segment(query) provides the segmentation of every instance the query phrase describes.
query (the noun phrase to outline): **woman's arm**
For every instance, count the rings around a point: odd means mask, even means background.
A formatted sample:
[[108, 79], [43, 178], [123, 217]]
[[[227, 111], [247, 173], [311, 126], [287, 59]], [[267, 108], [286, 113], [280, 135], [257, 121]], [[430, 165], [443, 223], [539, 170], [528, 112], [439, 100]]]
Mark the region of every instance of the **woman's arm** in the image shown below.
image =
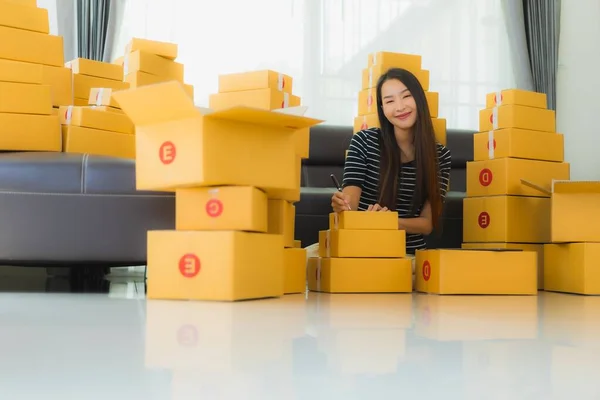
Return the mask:
[[398, 229], [403, 230], [410, 234], [419, 234], [428, 235], [432, 232], [433, 228], [432, 220], [431, 215], [431, 207], [429, 202], [427, 201], [424, 206], [419, 216], [414, 218], [398, 218]]
[[348, 153], [344, 163], [343, 186], [342, 194], [347, 195], [352, 211], [357, 211], [359, 204], [367, 168], [367, 147], [365, 134], [361, 131], [353, 135], [348, 149]]

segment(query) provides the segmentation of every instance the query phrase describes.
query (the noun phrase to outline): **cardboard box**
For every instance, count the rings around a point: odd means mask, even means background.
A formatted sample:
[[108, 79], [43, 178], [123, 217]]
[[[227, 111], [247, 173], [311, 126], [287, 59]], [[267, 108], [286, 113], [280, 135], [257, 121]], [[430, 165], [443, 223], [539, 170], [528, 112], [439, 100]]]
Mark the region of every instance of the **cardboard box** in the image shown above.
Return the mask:
[[42, 65], [16, 61], [0, 59], [0, 82], [28, 83], [29, 84], [42, 84]]
[[368, 54], [368, 68], [377, 64], [395, 65], [395, 66], [409, 70], [416, 70], [421, 68], [422, 57], [420, 55], [385, 51], [379, 51]]
[[148, 270], [147, 299], [213, 300], [230, 301], [261, 298], [276, 297], [283, 295], [284, 257], [282, 236], [265, 234], [234, 231], [148, 231]]
[[295, 152], [294, 131], [315, 125], [323, 121], [283, 113], [239, 107], [217, 112], [197, 109], [178, 81], [164, 83], [113, 93], [114, 98], [136, 125], [136, 184], [138, 189], [164, 190], [194, 186], [249, 185], [264, 189], [268, 194], [278, 190], [297, 190], [297, 170]]
[[73, 104], [73, 82], [72, 71], [68, 68], [52, 66], [42, 65], [42, 84], [50, 85], [52, 97], [52, 105], [55, 107], [71, 105]]
[[479, 296], [475, 298], [470, 296], [452, 295], [438, 296], [416, 295], [414, 311], [416, 315], [414, 329], [416, 336], [441, 342], [491, 341], [500, 340], [530, 339], [537, 340], [540, 334], [539, 329], [538, 296]]
[[84, 153], [130, 159], [135, 159], [135, 136], [130, 134], [126, 134], [95, 129], [71, 125], [66, 125], [62, 127], [63, 151], [71, 153]]
[[296, 155], [300, 157], [300, 159], [308, 159], [310, 150], [310, 127], [306, 128], [303, 128], [296, 131], [294, 136], [296, 144]]
[[120, 107], [117, 102], [113, 99], [112, 94], [115, 90], [108, 88], [92, 88], [90, 91], [88, 102], [89, 105], [104, 106], [108, 106], [113, 108], [120, 109]]
[[478, 250], [443, 249], [439, 250], [416, 250], [416, 288], [419, 292], [439, 294], [507, 295], [537, 295], [537, 253], [515, 250]]
[[163, 57], [167, 59], [174, 60], [177, 58], [178, 52], [178, 48], [177, 44], [173, 43], [157, 41], [139, 38], [133, 38], [127, 43], [125, 53], [132, 53], [137, 51], [141, 51]]
[[289, 248], [294, 248], [295, 218], [295, 206], [292, 204], [284, 200], [278, 200], [268, 199], [268, 228], [267, 233], [272, 234], [283, 235], [284, 247]]
[[51, 35], [19, 29], [4, 27], [0, 26], [0, 58], [5, 59], [62, 67], [64, 62], [63, 37]]
[[475, 250], [478, 249], [507, 249], [527, 251], [532, 251], [537, 253], [538, 267], [538, 290], [544, 290], [544, 244], [533, 244], [511, 243], [462, 243], [462, 248]]
[[370, 213], [362, 211], [345, 211], [340, 213], [335, 213], [333, 212], [329, 214], [329, 230], [398, 230], [398, 212]]
[[[131, 72], [124, 76], [124, 81], [129, 83], [131, 88], [137, 88], [143, 86], [151, 85], [166, 82], [173, 81], [173, 79], [167, 77], [157, 76], [147, 73], [139, 71]], [[189, 97], [193, 99], [194, 95], [194, 89], [192, 85], [186, 84], [181, 84]]]
[[15, 2], [0, 1], [0, 26], [2, 26], [47, 34], [50, 32], [49, 23], [48, 10], [44, 8], [33, 7], [26, 5], [19, 4]]
[[553, 181], [549, 190], [542, 185], [524, 180], [522, 180], [523, 184], [536, 189], [541, 193], [551, 197], [551, 225], [547, 228], [550, 236], [546, 243], [600, 242], [600, 181]]
[[376, 111], [372, 113], [358, 116], [354, 118], [354, 133], [371, 128], [380, 127], [379, 117]]
[[307, 253], [306, 249], [299, 248], [293, 247], [295, 248], [285, 248], [284, 251], [284, 294], [304, 293], [306, 290], [306, 273]]
[[139, 50], [131, 53], [127, 53], [124, 57], [123, 70], [124, 75], [134, 72], [143, 72], [171, 80], [176, 80], [184, 84], [184, 65], [169, 59]]
[[502, 106], [480, 110], [479, 117], [479, 131], [487, 131], [508, 128], [516, 128], [556, 133], [555, 111], [551, 110], [524, 106], [516, 105], [504, 105]]
[[600, 295], [600, 243], [572, 243], [568, 244], [545, 244], [544, 249], [545, 266], [544, 275], [544, 284], [545, 290], [586, 295]]
[[412, 264], [410, 259], [400, 258], [319, 258], [308, 258], [307, 270], [308, 290], [327, 293], [407, 293], [412, 292]]
[[83, 107], [90, 105], [88, 103], [88, 99], [80, 98], [75, 97], [73, 100], [73, 104], [71, 105]]
[[105, 112], [110, 112], [124, 115], [124, 112], [118, 108], [116, 108], [108, 106], [102, 106], [89, 105], [85, 106], [81, 106], [79, 107], [102, 111]]
[[421, 69], [411, 69], [402, 67], [397, 65], [383, 64], [378, 64], [362, 70], [361, 88], [363, 89], [376, 88], [379, 78], [392, 68], [401, 68], [406, 69], [414, 75], [421, 85], [424, 91], [429, 91], [430, 87], [430, 71]]
[[5, 2], [10, 2], [10, 3], [22, 5], [30, 7], [37, 7], [37, 0], [1, 0]]
[[513, 128], [491, 130], [488, 132], [482, 132], [474, 134], [474, 161], [502, 158], [518, 158], [545, 161], [564, 162], [564, 135], [556, 133], [528, 130]]
[[445, 146], [447, 143], [447, 120], [444, 118], [432, 118], [433, 129], [436, 138], [439, 143]]
[[7, 82], [0, 82], [0, 113], [15, 113], [30, 114], [51, 115], [52, 111], [52, 102], [50, 85], [43, 85]]
[[276, 200], [284, 200], [293, 203], [300, 201], [301, 191], [302, 167], [302, 162], [300, 157], [296, 154], [295, 171], [295, 178], [294, 187], [291, 189], [274, 189], [269, 192], [269, 198]]
[[509, 89], [493, 93], [486, 94], [486, 108], [491, 108], [503, 105], [518, 105], [538, 108], [547, 109], [547, 99], [546, 94], [518, 89]]
[[536, 182], [549, 189], [554, 179], [568, 180], [570, 176], [570, 164], [553, 162], [531, 160], [511, 158], [503, 158], [484, 161], [467, 162], [467, 181], [466, 185], [468, 197], [503, 195], [515, 195], [526, 196], [549, 197], [548, 195], [521, 183], [521, 179]]
[[467, 243], [472, 242], [478, 243], [485, 242], [530, 243], [530, 244], [550, 243], [550, 216], [551, 204], [549, 198], [516, 196], [492, 196], [490, 197], [472, 197], [463, 199], [463, 241]]
[[238, 92], [250, 90], [268, 89], [272, 89], [292, 94], [293, 84], [293, 77], [271, 70], [262, 70], [260, 71], [254, 71], [239, 73], [235, 73], [219, 75], [218, 82], [218, 89], [219, 93]]
[[406, 256], [406, 233], [402, 230], [327, 230], [319, 232], [319, 256], [329, 258], [400, 258]]
[[132, 122], [125, 114], [113, 113], [84, 107], [70, 106], [63, 106], [59, 108], [59, 115], [62, 125], [71, 125], [102, 130], [122, 133], [127, 134], [134, 134], [135, 130]]
[[268, 225], [268, 211], [266, 194], [258, 189], [250, 186], [227, 186], [223, 187], [176, 189], [176, 206], [175, 213], [177, 230], [201, 230], [205, 231], [216, 230], [232, 230], [267, 233]]
[[0, 113], [0, 150], [9, 151], [62, 151], [62, 140], [59, 120], [58, 117], [51, 115], [38, 115], [7, 113]]
[[217, 111], [219, 110], [237, 106], [253, 107], [268, 110], [272, 110], [291, 107], [297, 107], [301, 105], [301, 99], [297, 96], [275, 89], [257, 89], [255, 90], [249, 90], [241, 92], [234, 92], [211, 94], [209, 97], [209, 108]]
[[78, 74], [73, 74], [73, 89], [74, 97], [82, 99], [89, 99], [92, 88], [110, 88], [117, 91], [120, 90], [124, 90], [129, 88], [129, 83], [125, 82], [102, 78]]
[[302, 245], [300, 240], [294, 240], [294, 248], [302, 248]]
[[73, 74], [77, 74], [113, 80], [119, 81], [123, 81], [124, 74], [123, 71], [123, 67], [115, 64], [97, 61], [95, 60], [80, 58], [78, 58], [66, 63], [64, 67], [71, 69]]

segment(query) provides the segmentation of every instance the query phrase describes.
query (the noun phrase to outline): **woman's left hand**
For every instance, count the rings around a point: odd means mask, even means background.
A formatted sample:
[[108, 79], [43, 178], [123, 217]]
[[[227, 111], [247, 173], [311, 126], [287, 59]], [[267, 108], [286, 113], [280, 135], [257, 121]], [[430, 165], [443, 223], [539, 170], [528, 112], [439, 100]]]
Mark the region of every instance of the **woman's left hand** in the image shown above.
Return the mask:
[[378, 204], [373, 204], [375, 205], [370, 205], [367, 210], [368, 211], [380, 211], [385, 212], [390, 210], [386, 207], [382, 207]]

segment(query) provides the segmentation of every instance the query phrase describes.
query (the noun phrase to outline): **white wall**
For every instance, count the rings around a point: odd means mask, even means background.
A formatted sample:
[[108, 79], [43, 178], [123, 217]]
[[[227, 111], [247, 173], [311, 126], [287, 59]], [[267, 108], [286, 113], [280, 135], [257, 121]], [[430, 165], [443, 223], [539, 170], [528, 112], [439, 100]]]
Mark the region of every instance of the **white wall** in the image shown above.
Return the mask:
[[600, 3], [596, 0], [563, 0], [561, 10], [559, 56], [557, 76], [557, 130], [565, 135], [565, 160], [571, 163], [571, 180], [600, 180], [600, 126], [599, 120], [600, 112], [600, 48], [598, 44], [600, 37]]

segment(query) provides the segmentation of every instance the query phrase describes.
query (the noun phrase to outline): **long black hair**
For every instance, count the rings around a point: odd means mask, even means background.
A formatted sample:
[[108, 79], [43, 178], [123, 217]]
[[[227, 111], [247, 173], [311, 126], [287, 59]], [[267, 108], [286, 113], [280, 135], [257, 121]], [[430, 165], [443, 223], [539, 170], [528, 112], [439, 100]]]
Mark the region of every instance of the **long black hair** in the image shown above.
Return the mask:
[[413, 130], [413, 141], [415, 152], [416, 184], [411, 207], [414, 214], [428, 199], [431, 205], [433, 228], [437, 229], [440, 225], [443, 204], [442, 199], [438, 173], [439, 165], [436, 141], [431, 117], [425, 93], [418, 79], [409, 71], [399, 68], [392, 68], [380, 77], [377, 84], [377, 108], [381, 131], [380, 144], [381, 151], [379, 173], [379, 204], [391, 210], [396, 210], [401, 166], [401, 155], [394, 131], [394, 127], [384, 114], [382, 96], [382, 86], [387, 80], [395, 79], [403, 83], [414, 98], [417, 114], [416, 120]]

